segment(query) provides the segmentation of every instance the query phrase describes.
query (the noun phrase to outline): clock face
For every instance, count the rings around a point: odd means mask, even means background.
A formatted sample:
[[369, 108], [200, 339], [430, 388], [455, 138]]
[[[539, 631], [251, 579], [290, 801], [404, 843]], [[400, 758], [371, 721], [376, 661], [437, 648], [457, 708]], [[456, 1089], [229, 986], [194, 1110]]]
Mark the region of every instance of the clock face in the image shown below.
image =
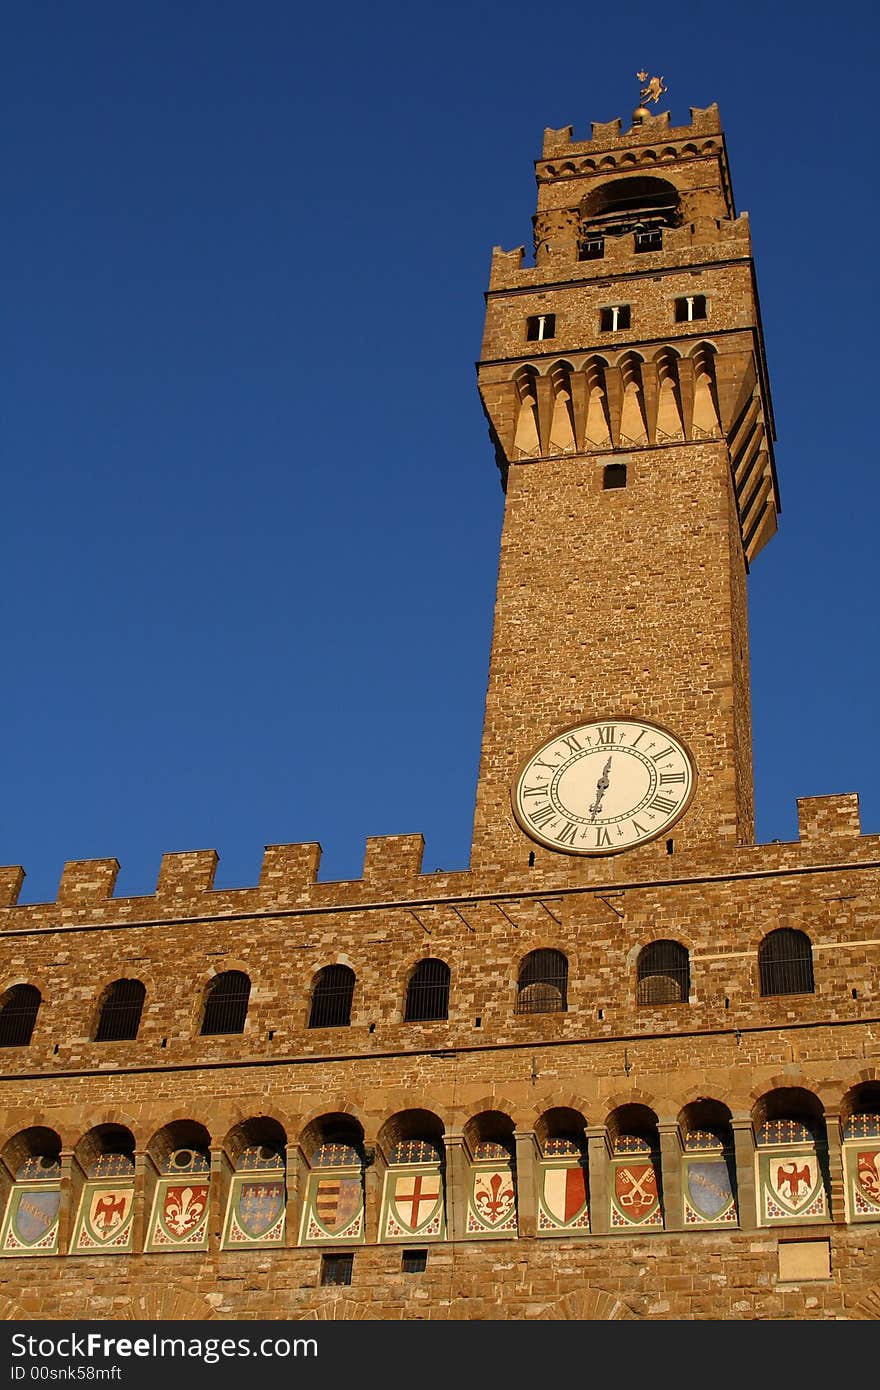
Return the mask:
[[544, 846], [567, 854], [605, 855], [625, 850], [660, 836], [680, 818], [693, 796], [697, 774], [691, 755], [677, 738], [657, 725], [640, 720], [602, 720], [574, 726], [555, 735], [530, 756], [517, 777], [511, 796], [516, 819], [526, 834]]

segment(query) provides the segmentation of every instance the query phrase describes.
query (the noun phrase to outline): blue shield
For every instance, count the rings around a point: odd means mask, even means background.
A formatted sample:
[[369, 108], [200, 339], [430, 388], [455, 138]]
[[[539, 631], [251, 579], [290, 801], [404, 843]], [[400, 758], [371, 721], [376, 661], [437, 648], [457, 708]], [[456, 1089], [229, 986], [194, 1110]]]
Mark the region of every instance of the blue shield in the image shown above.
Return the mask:
[[733, 1193], [727, 1164], [722, 1160], [690, 1162], [687, 1169], [687, 1195], [691, 1205], [698, 1214], [709, 1220], [713, 1220], [720, 1216], [729, 1206], [733, 1198]]
[[57, 1219], [60, 1202], [60, 1191], [35, 1188], [25, 1188], [17, 1193], [17, 1205], [12, 1224], [14, 1234], [25, 1245], [35, 1245], [51, 1228]]
[[250, 1182], [241, 1184], [237, 1199], [236, 1214], [239, 1226], [249, 1236], [255, 1239], [263, 1235], [277, 1222], [284, 1208], [284, 1182]]

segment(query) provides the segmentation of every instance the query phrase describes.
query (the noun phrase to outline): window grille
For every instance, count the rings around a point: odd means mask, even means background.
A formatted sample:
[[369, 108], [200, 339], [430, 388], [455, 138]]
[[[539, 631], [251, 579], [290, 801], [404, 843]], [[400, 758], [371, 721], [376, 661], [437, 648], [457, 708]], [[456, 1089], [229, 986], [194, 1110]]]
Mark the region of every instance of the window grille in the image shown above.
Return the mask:
[[243, 1032], [246, 1020], [251, 983], [247, 975], [237, 970], [219, 973], [210, 984], [206, 1000], [201, 1033], [205, 1035], [232, 1034]]
[[353, 1254], [333, 1254], [323, 1254], [321, 1258], [321, 1269], [320, 1282], [321, 1286], [336, 1285], [350, 1285], [352, 1281], [353, 1263]]
[[438, 959], [429, 958], [418, 963], [408, 982], [404, 1017], [405, 1021], [443, 1020], [448, 1018], [448, 1011], [450, 980], [450, 970], [446, 963]]
[[634, 249], [636, 253], [648, 252], [662, 249], [663, 237], [661, 228], [636, 231], [634, 239]]
[[540, 341], [555, 338], [555, 314], [542, 314], [533, 316], [527, 317], [527, 341]]
[[142, 982], [132, 979], [119, 979], [110, 986], [103, 1001], [94, 1037], [95, 1041], [131, 1040], [137, 1038], [146, 991]]
[[41, 1001], [40, 991], [33, 985], [21, 984], [12, 987], [6, 994], [0, 1009], [0, 1047], [28, 1045], [30, 1041]]
[[600, 310], [600, 332], [612, 332], [629, 328], [631, 323], [630, 304], [609, 306]]
[[675, 322], [690, 322], [696, 320], [706, 319], [707, 315], [706, 308], [706, 299], [704, 295], [683, 296], [675, 300]]
[[520, 965], [515, 1012], [522, 1014], [548, 1013], [565, 1011], [567, 1007], [567, 958], [558, 951], [545, 949], [531, 952]]
[[355, 979], [354, 971], [343, 965], [326, 966], [319, 972], [314, 984], [308, 1027], [348, 1026], [351, 1021], [351, 1010]]
[[664, 1004], [688, 1001], [690, 989], [689, 956], [687, 950], [678, 943], [670, 940], [653, 942], [644, 948], [640, 954], [637, 967], [637, 1003], [642, 1004]]
[[605, 465], [603, 473], [603, 489], [607, 490], [621, 488], [625, 488], [627, 484], [627, 468], [625, 464], [613, 463]]
[[404, 1250], [402, 1254], [402, 1272], [408, 1274], [425, 1273], [427, 1266], [428, 1252], [425, 1248], [420, 1250]]
[[758, 958], [761, 996], [766, 996], [814, 992], [814, 984], [811, 942], [804, 932], [788, 928], [782, 928], [769, 933], [760, 945]]

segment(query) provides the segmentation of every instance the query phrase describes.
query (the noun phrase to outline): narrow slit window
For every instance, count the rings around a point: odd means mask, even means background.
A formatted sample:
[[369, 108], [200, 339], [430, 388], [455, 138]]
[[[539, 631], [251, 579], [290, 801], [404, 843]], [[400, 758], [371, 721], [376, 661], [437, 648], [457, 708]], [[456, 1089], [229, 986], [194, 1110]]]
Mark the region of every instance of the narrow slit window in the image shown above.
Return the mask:
[[555, 314], [549, 313], [527, 317], [527, 341], [542, 341], [555, 338]]
[[691, 295], [675, 299], [675, 322], [690, 322], [707, 318], [705, 295]]
[[613, 332], [630, 328], [630, 304], [609, 306], [600, 310], [600, 332]]

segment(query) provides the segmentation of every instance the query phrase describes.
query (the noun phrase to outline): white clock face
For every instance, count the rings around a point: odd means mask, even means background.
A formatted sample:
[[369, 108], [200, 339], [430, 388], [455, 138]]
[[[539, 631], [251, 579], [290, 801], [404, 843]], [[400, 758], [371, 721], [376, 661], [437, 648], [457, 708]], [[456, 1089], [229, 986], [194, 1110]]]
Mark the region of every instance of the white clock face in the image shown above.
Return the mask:
[[697, 775], [693, 760], [681, 742], [662, 727], [640, 720], [602, 720], [564, 729], [531, 755], [518, 775], [512, 791], [513, 810], [520, 826], [530, 837], [548, 848], [571, 854], [606, 855], [628, 849], [662, 835], [680, 818], [692, 798]]

